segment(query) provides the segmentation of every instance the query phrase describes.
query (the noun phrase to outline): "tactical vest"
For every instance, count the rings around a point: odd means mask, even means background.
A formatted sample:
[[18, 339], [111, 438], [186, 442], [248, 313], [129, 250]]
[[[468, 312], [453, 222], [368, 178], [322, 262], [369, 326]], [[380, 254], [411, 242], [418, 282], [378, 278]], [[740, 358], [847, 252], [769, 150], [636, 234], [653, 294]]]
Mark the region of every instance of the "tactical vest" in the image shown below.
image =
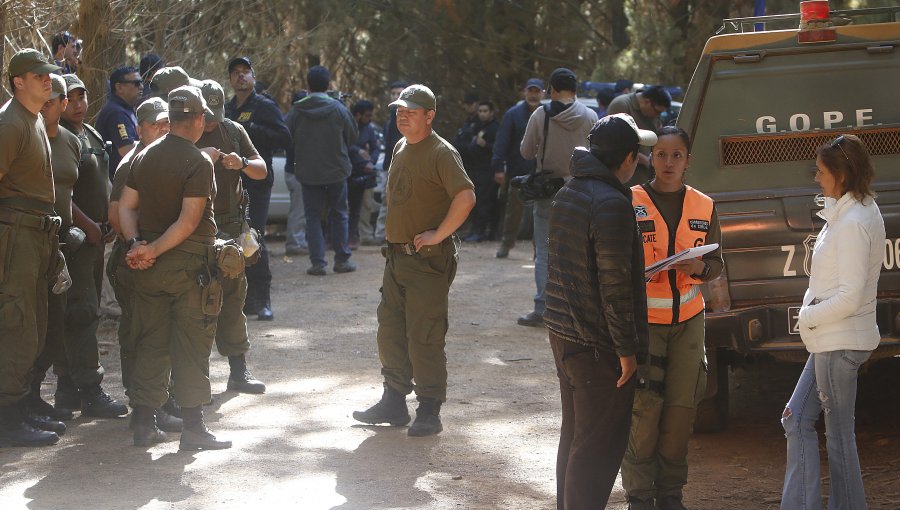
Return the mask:
[[[666, 222], [643, 185], [632, 186], [634, 208], [638, 225], [641, 230], [645, 262], [646, 266], [690, 248], [704, 245], [710, 228], [714, 202], [710, 197], [686, 185], [681, 218], [674, 233], [669, 232]], [[657, 273], [647, 284], [648, 321], [652, 324], [676, 324], [694, 317], [706, 307], [698, 284], [703, 282], [673, 269]]]

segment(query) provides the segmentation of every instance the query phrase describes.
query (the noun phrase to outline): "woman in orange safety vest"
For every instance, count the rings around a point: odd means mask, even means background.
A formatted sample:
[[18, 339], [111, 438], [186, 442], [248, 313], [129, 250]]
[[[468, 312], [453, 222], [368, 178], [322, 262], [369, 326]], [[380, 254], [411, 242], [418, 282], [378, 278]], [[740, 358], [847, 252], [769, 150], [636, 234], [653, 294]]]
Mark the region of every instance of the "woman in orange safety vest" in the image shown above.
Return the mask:
[[[721, 273], [723, 263], [720, 247], [703, 256], [681, 261], [668, 270], [657, 273], [647, 282], [648, 317], [650, 338], [648, 357], [638, 367], [639, 384], [635, 397], [629, 442], [622, 466], [622, 477], [631, 510], [647, 509], [676, 510], [683, 509], [682, 490], [687, 481], [687, 445], [693, 426], [696, 407], [704, 393], [706, 384], [704, 306], [699, 284], [715, 278]], [[690, 136], [681, 128], [665, 127], [658, 131], [658, 142], [651, 155], [655, 176], [650, 182], [632, 187], [635, 214], [642, 236], [646, 266], [689, 248], [720, 242], [721, 234], [712, 198], [683, 183], [690, 160]]]

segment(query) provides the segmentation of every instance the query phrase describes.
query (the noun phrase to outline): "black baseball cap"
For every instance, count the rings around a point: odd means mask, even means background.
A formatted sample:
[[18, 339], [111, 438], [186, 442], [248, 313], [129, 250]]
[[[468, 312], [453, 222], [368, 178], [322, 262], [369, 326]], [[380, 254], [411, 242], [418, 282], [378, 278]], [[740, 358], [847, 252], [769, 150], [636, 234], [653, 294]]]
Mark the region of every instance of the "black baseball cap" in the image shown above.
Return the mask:
[[229, 62], [228, 66], [228, 70], [229, 74], [230, 74], [235, 66], [240, 65], [244, 65], [252, 70], [253, 68], [251, 62], [249, 58], [245, 56], [241, 56], [233, 59]]

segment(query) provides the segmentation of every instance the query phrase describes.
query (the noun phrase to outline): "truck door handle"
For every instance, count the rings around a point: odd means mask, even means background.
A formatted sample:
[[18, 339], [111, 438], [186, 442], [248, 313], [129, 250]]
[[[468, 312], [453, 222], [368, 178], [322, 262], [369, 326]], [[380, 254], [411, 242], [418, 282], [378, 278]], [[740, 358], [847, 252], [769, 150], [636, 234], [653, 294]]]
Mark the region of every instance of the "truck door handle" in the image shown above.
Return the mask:
[[878, 45], [876, 46], [871, 46], [867, 47], [867, 52], [870, 54], [887, 54], [892, 53], [894, 49], [894, 45]]

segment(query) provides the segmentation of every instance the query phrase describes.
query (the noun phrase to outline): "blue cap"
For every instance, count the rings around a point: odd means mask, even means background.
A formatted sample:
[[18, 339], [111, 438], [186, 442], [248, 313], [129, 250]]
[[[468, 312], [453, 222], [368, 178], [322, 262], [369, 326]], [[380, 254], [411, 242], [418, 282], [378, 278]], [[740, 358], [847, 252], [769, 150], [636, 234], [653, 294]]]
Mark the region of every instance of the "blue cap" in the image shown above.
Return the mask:
[[537, 88], [544, 91], [544, 83], [541, 79], [537, 78], [531, 78], [527, 80], [524, 89], [533, 88]]

